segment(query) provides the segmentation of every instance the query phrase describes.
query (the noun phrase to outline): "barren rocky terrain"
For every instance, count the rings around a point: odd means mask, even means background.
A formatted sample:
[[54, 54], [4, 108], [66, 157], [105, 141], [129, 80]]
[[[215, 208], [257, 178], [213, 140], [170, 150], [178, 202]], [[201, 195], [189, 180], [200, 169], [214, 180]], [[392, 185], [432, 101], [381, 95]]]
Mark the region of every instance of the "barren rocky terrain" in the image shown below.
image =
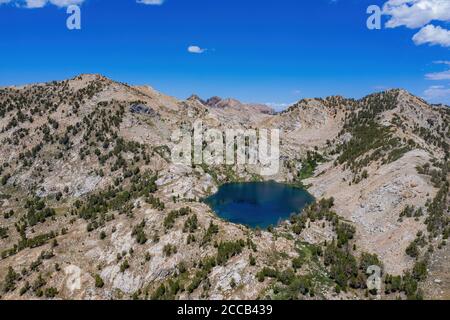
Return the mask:
[[[449, 179], [450, 107], [433, 106], [403, 90], [392, 90], [371, 95], [359, 100], [336, 97], [302, 100], [278, 114], [266, 106], [213, 97], [205, 101], [194, 95], [183, 102], [148, 87], [137, 87], [113, 81], [99, 75], [81, 75], [69, 80], [0, 89], [0, 295], [2, 299], [373, 299], [449, 299], [450, 249], [447, 239], [450, 232], [449, 199]], [[249, 166], [180, 165], [171, 162], [172, 135], [175, 130], [191, 130], [195, 120], [202, 120], [205, 127], [223, 130], [234, 128], [281, 129], [281, 167], [278, 174], [271, 177], [261, 176]], [[316, 203], [277, 226], [264, 230], [252, 229], [220, 220], [201, 199], [215, 192], [222, 183], [270, 179], [306, 188], [316, 199]], [[381, 266], [382, 284], [377, 293], [367, 287], [367, 266]]]

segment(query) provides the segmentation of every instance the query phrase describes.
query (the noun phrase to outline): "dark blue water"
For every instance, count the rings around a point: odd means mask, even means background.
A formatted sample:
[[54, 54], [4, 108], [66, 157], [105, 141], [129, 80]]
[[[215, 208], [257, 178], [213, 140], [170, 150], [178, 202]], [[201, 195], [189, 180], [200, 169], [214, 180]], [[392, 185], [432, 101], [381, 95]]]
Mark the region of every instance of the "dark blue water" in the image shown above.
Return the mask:
[[315, 200], [306, 190], [274, 182], [252, 182], [250, 183], [233, 183], [224, 185], [220, 187], [218, 192], [204, 201], [215, 211], [217, 215], [226, 220], [252, 227], [266, 228], [271, 225], [275, 226], [282, 220], [286, 220], [293, 213], [299, 213], [307, 205]]

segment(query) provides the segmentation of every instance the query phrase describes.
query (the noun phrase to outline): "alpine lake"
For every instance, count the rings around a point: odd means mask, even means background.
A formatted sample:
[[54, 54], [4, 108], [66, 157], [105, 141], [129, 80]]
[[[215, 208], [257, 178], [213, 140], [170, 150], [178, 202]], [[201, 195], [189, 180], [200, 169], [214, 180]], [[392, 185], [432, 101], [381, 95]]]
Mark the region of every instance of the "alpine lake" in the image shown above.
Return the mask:
[[288, 219], [294, 213], [300, 213], [304, 207], [312, 203], [315, 199], [305, 189], [272, 181], [264, 182], [231, 183], [220, 186], [218, 192], [205, 199], [204, 202], [209, 205], [216, 214], [224, 220], [254, 228], [258, 227], [262, 229], [266, 229], [270, 226], [276, 226], [279, 222]]

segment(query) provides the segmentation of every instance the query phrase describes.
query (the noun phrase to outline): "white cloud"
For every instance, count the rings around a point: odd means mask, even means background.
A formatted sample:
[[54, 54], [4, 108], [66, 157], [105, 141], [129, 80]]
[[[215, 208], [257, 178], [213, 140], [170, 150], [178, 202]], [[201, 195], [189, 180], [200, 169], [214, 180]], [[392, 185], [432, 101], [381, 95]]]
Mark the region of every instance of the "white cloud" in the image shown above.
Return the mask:
[[18, 6], [16, 7], [33, 9], [38, 8], [42, 8], [49, 4], [56, 5], [54, 6], [61, 7], [67, 7], [71, 5], [80, 5], [86, 0], [0, 0], [0, 5], [3, 4], [14, 3]]
[[450, 0], [388, 0], [383, 7], [383, 14], [390, 16], [390, 20], [386, 23], [386, 27], [391, 28], [395, 28], [401, 26], [405, 26], [412, 29], [423, 27], [433, 21], [450, 21]]
[[433, 80], [437, 81], [444, 80], [450, 80], [450, 70], [447, 70], [447, 71], [432, 73], [426, 74], [425, 76], [427, 80]]
[[440, 45], [444, 47], [450, 47], [450, 30], [447, 30], [438, 26], [431, 25], [427, 25], [421, 29], [418, 33], [413, 36], [413, 40], [416, 45], [428, 44], [431, 45]]
[[424, 98], [429, 101], [433, 103], [441, 103], [450, 104], [450, 86], [446, 86], [440, 85], [438, 86], [431, 86], [427, 89], [424, 92]]
[[[33, 9], [34, 8], [43, 8], [48, 4], [52, 4], [58, 7], [67, 7], [71, 5], [78, 5], [82, 4], [85, 0], [0, 0], [0, 4], [16, 3], [17, 7]], [[147, 5], [161, 5], [165, 3], [165, 0], [136, 0], [137, 3]]]
[[379, 91], [386, 91], [394, 88], [384, 85], [377, 85], [373, 87], [374, 90]]
[[85, 0], [49, 0], [48, 2], [55, 5], [59, 7], [67, 7], [71, 5], [78, 5], [82, 4]]
[[291, 106], [295, 104], [295, 102], [290, 103], [274, 102], [268, 102], [264, 104], [277, 111], [281, 111], [286, 109]]
[[394, 28], [402, 26], [412, 29], [416, 29], [421, 28], [419, 32], [414, 35], [413, 40], [416, 45], [428, 44], [431, 45], [440, 45], [444, 47], [450, 47], [450, 31], [442, 27], [435, 24], [429, 24], [432, 22], [441, 22], [445, 23], [450, 22], [450, 0], [388, 0], [383, 6], [383, 14], [390, 17], [386, 24], [386, 28]]
[[450, 61], [442, 60], [438, 60], [440, 61], [435, 61], [432, 63], [438, 64], [442, 64], [450, 66]]
[[161, 5], [166, 1], [164, 0], [137, 0], [137, 3], [148, 5]]
[[49, 1], [45, 0], [26, 0], [26, 3], [25, 7], [30, 8], [40, 8], [44, 7], [47, 3]]
[[200, 54], [205, 52], [208, 49], [204, 49], [198, 46], [193, 45], [188, 47], [188, 52], [196, 54]]
[[[450, 70], [446, 70], [446, 71], [430, 73], [426, 74], [425, 77], [428, 80], [439, 81], [446, 80], [450, 80]], [[442, 64], [450, 67], [450, 61], [435, 61], [432, 63], [437, 64]]]

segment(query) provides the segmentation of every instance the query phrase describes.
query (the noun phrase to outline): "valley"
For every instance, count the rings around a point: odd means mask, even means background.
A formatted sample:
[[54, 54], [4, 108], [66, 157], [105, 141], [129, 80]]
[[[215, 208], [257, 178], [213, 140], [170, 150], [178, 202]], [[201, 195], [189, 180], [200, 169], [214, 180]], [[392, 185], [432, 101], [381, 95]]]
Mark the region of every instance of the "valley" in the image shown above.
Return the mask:
[[[279, 114], [264, 105], [242, 103], [234, 99], [211, 98], [205, 101], [195, 95], [183, 101], [163, 94], [148, 86], [132, 86], [93, 74], [82, 74], [74, 79], [0, 89], [0, 299], [358, 299], [375, 299], [378, 293], [384, 299], [444, 299], [449, 297], [450, 253], [449, 177], [450, 110], [448, 106], [433, 106], [401, 89], [375, 93], [358, 100], [338, 96], [301, 100]], [[281, 129], [281, 169], [273, 176], [260, 176], [253, 166], [237, 165], [173, 164], [170, 151], [176, 147], [170, 138], [175, 130], [190, 131], [198, 119], [207, 127], [224, 132], [228, 129]], [[201, 200], [215, 193], [225, 183], [269, 181], [305, 188], [317, 201], [278, 225], [266, 229], [250, 228], [222, 220]], [[367, 266], [378, 265], [382, 270], [382, 286], [377, 293], [367, 287]]]

